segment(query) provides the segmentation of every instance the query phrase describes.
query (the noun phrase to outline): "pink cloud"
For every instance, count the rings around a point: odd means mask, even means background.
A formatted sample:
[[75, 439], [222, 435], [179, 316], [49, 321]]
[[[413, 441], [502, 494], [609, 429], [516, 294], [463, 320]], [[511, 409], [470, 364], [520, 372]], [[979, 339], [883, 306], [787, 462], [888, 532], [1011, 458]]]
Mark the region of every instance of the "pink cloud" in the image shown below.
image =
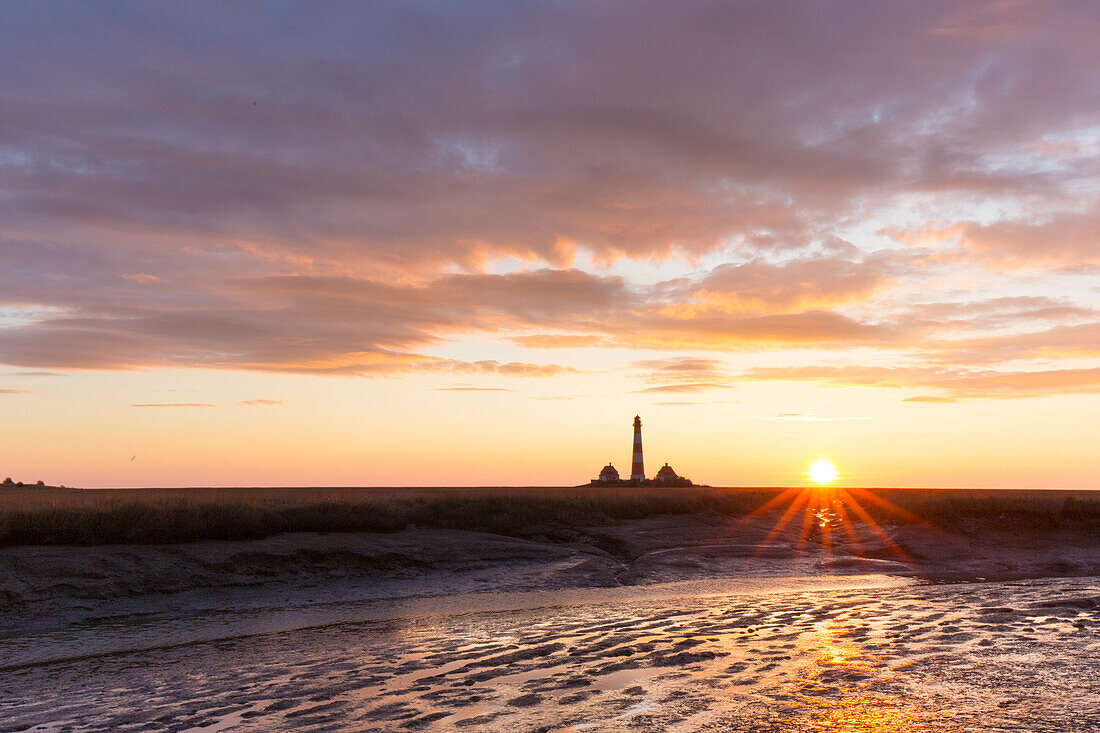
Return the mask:
[[1009, 371], [958, 369], [927, 367], [867, 367], [850, 365], [826, 367], [760, 368], [743, 373], [740, 378], [750, 380], [807, 381], [839, 386], [854, 386], [905, 389], [933, 389], [942, 391], [940, 395], [923, 395], [906, 398], [906, 401], [928, 403], [987, 398], [1009, 399], [1061, 394], [1100, 393], [1100, 368], [1054, 369], [1026, 371]]
[[[930, 1], [905, 8], [869, 0], [829, 4], [797, 0], [792, 3], [617, 3], [544, 8], [438, 5], [349, 7], [321, 15], [294, 7], [262, 20], [228, 11], [130, 8], [108, 14], [58, 9], [10, 12], [0, 46], [0, 169], [6, 192], [0, 207], [0, 362], [34, 368], [119, 369], [167, 367], [377, 375], [417, 372], [555, 377], [576, 367], [507, 357], [459, 360], [433, 355], [448, 340], [484, 335], [525, 348], [644, 348], [674, 353], [864, 347], [903, 355], [911, 383], [954, 389], [937, 370], [1024, 358], [1067, 360], [1050, 382], [1074, 390], [1070, 360], [1094, 356], [1096, 292], [1064, 287], [1098, 268], [1097, 155], [1086, 133], [1100, 124], [1100, 52], [1086, 11], [1067, 13], [1052, 4]], [[659, 283], [621, 258], [689, 265], [681, 276]], [[728, 377], [685, 374], [650, 389], [725, 384]], [[990, 285], [989, 272], [1023, 270], [1046, 282]], [[963, 270], [974, 293], [936, 293]], [[145, 29], [125, 44], [114, 43], [119, 27]]]

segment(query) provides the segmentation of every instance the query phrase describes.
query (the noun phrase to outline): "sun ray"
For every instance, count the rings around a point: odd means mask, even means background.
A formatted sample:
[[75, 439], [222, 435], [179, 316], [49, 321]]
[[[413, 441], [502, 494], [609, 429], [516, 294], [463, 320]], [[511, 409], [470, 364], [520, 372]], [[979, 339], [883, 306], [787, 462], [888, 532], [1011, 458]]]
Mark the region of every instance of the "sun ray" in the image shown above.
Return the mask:
[[893, 540], [889, 535], [853, 497], [844, 489], [838, 489], [845, 501], [851, 509], [866, 525], [874, 534], [880, 538], [890, 551], [906, 564], [912, 564], [912, 560]]
[[848, 538], [858, 551], [862, 551], [862, 544], [857, 535], [843, 501], [836, 501], [835, 507], [841, 527]]
[[868, 490], [859, 488], [850, 487], [846, 490], [851, 493], [859, 496], [867, 502], [875, 505], [883, 509], [908, 522], [917, 523], [922, 523], [926, 521], [919, 516]]
[[827, 516], [822, 519], [821, 527], [823, 562], [827, 568], [833, 556], [832, 547], [832, 529]]
[[767, 536], [760, 543], [757, 550], [753, 555], [754, 558], [758, 557], [769, 544], [780, 534], [800, 508], [808, 502], [809, 498], [809, 491], [803, 491], [792, 501], [790, 505], [781, 516]]
[[860, 558], [862, 566], [866, 568], [868, 564], [867, 559], [863, 554], [862, 542], [858, 536], [843, 501], [836, 501], [835, 508], [842, 530], [855, 550], [856, 556]]
[[784, 490], [779, 494], [745, 516], [740, 520], [743, 522], [756, 517], [780, 505], [787, 499], [795, 496], [806, 490], [798, 487], [792, 487]]
[[[820, 497], [812, 493], [812, 497], [808, 500], [806, 509], [804, 509], [802, 525], [800, 529], [798, 543], [796, 548], [799, 552], [803, 551], [809, 542], [812, 531], [815, 512], [815, 508], [820, 505]], [[809, 502], [817, 502], [816, 506], [811, 506]]]
[[778, 494], [764, 503], [733, 522], [729, 525], [726, 532], [726, 536], [732, 536], [741, 528], [753, 520], [758, 518], [769, 511], [783, 505], [785, 501], [789, 499], [793, 501], [803, 489], [796, 487], [791, 487], [783, 490]]
[[[931, 526], [925, 519], [863, 488], [830, 487], [825, 484], [841, 477], [830, 460], [819, 459], [827, 464], [826, 468], [805, 472], [807, 478], [817, 477], [818, 487], [791, 487], [781, 490], [729, 525], [729, 534], [735, 533], [747, 523], [773, 512], [778, 515], [772, 525], [755, 526], [767, 532], [758, 542], [749, 560], [758, 559], [781, 534], [790, 527], [792, 548], [800, 555], [808, 551], [811, 545], [819, 545], [823, 562], [828, 565], [838, 552], [847, 550], [867, 568], [871, 560], [866, 555], [868, 541], [873, 537], [892, 555], [912, 569], [915, 561], [867, 509], [874, 509], [885, 512], [899, 523], [919, 523]], [[866, 533], [860, 530], [859, 525], [866, 526]], [[801, 511], [801, 518], [792, 526]]]
[[[950, 544], [960, 547], [965, 547], [965, 543], [959, 538], [951, 533], [946, 531], [919, 515], [907, 510], [867, 489], [851, 487], [846, 490], [863, 499], [868, 503], [876, 506], [904, 522], [923, 525], [934, 534]], [[851, 500], [856, 501], [854, 495]]]

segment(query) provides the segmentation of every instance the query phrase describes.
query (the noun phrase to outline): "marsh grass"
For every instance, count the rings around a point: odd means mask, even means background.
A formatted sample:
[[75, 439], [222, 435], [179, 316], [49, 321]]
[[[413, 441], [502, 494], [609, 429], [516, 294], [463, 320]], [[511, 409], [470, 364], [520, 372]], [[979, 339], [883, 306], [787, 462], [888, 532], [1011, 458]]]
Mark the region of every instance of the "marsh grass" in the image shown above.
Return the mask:
[[[696, 514], [742, 517], [774, 497], [781, 489], [716, 489], [699, 487], [669, 489], [581, 488], [521, 488], [371, 489], [155, 489], [109, 490], [17, 489], [0, 492], [0, 546], [44, 545], [156, 544], [210, 540], [258, 539], [288, 532], [393, 532], [412, 527], [468, 530], [522, 537], [570, 538], [576, 529], [659, 515]], [[1071, 531], [1100, 537], [1100, 501], [1090, 492], [923, 490], [875, 490], [878, 495], [942, 528], [967, 533], [1000, 530], [1025, 531]], [[866, 503], [866, 509], [879, 523], [905, 521], [882, 508]]]
[[1006, 492], [1002, 495], [958, 495], [948, 492], [938, 496], [928, 494], [899, 497], [899, 502], [915, 514], [937, 526], [972, 533], [979, 533], [994, 530], [1019, 532], [1023, 535], [1041, 532], [1074, 532], [1100, 536], [1100, 499], [1086, 492]]
[[70, 496], [40, 496], [37, 505], [28, 506], [9, 501], [0, 503], [0, 546], [43, 545], [158, 544], [212, 539], [223, 540], [257, 539], [287, 532], [394, 532], [409, 528], [459, 529], [525, 537], [532, 536], [567, 537], [571, 528], [602, 525], [654, 515], [699, 513], [735, 516], [743, 514], [762, 503], [756, 492], [731, 493], [708, 490], [506, 489], [400, 490], [303, 490], [291, 495], [281, 490], [254, 490], [232, 489], [211, 495], [211, 491], [151, 490], [144, 495], [129, 491], [115, 497], [102, 491], [95, 497], [78, 492]]

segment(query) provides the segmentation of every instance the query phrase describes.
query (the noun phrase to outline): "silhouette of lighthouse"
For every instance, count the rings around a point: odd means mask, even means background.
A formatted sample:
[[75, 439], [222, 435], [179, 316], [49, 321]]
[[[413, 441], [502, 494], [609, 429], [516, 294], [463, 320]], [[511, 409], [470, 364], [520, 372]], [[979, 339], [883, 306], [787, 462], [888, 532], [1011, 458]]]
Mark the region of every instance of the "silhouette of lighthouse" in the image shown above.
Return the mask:
[[634, 419], [633, 456], [630, 481], [645, 481], [645, 476], [643, 459], [640, 417], [636, 415]]

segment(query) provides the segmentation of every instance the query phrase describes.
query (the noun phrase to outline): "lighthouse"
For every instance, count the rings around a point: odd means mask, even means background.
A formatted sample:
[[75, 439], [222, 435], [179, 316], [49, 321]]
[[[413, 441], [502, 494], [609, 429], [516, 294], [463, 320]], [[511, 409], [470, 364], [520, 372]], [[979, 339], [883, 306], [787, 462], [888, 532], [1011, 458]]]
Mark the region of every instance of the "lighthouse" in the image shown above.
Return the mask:
[[633, 454], [632, 467], [630, 481], [645, 481], [645, 476], [643, 459], [640, 417], [636, 415], [634, 419]]
[[633, 451], [631, 472], [627, 481], [625, 474], [620, 479], [620, 475], [610, 462], [600, 471], [598, 478], [591, 479], [587, 486], [652, 487], [689, 487], [694, 485], [690, 479], [678, 475], [666, 462], [653, 479], [647, 479], [645, 475], [641, 435], [641, 418], [636, 415], [633, 422], [634, 433], [633, 438]]

